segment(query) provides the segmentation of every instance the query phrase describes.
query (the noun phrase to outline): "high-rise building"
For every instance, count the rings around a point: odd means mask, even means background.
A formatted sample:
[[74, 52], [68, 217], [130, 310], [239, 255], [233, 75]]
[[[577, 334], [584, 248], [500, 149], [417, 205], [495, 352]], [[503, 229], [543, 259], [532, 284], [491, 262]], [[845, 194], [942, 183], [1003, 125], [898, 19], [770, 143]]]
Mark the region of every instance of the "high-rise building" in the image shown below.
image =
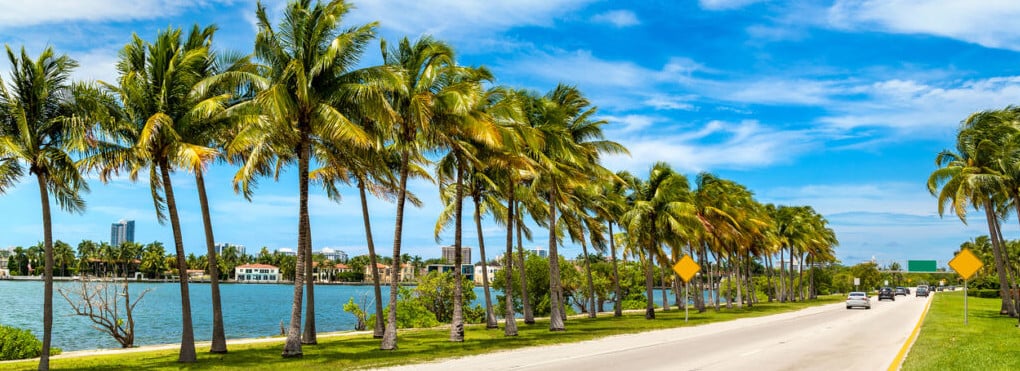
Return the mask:
[[540, 246], [538, 246], [533, 249], [529, 250], [531, 252], [539, 256], [539, 257], [546, 258], [548, 257], [548, 251], [544, 248]]
[[[442, 246], [442, 258], [449, 264], [455, 264], [455, 246]], [[462, 264], [471, 264], [471, 248], [466, 246], [462, 246], [461, 249], [462, 260]]]
[[126, 242], [134, 242], [135, 221], [131, 220], [123, 220], [123, 219], [118, 222], [111, 225], [111, 245], [118, 246]]
[[236, 250], [237, 254], [240, 256], [246, 255], [246, 248], [244, 245], [240, 245], [228, 243], [218, 243], [214, 245], [214, 250], [217, 255], [222, 255], [225, 248], [231, 247]]

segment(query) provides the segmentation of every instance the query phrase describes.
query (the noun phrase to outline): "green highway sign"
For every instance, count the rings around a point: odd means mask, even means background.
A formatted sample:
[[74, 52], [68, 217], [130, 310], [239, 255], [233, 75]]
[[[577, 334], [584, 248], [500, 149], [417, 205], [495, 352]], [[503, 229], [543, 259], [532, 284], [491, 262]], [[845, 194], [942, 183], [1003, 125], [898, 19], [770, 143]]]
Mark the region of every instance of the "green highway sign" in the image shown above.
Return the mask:
[[937, 272], [937, 264], [935, 260], [908, 260], [908, 272]]

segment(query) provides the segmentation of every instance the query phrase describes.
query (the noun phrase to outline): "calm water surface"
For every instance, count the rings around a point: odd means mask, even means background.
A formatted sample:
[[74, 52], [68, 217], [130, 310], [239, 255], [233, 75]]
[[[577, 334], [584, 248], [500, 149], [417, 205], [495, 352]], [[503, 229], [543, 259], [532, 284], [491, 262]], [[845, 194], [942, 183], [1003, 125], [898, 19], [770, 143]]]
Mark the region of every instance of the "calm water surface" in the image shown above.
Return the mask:
[[[286, 325], [289, 320], [293, 294], [293, 284], [221, 284], [220, 288], [226, 335], [228, 339], [266, 337], [280, 334], [280, 321]], [[133, 298], [146, 289], [151, 289], [135, 308], [135, 346], [180, 343], [181, 313], [180, 286], [176, 283], [139, 283], [131, 282], [130, 291]], [[31, 330], [40, 339], [42, 333], [43, 281], [8, 281], [0, 280], [0, 324]], [[58, 293], [54, 291], [54, 312], [53, 345], [66, 351], [121, 347], [112, 337], [93, 328], [91, 321], [84, 317], [74, 315], [70, 306]], [[372, 286], [324, 285], [315, 287], [316, 307], [316, 327], [319, 332], [348, 331], [355, 329], [355, 317], [343, 310], [343, 306], [352, 296], [360, 306], [362, 298], [367, 297], [367, 303], [372, 303]], [[197, 341], [211, 340], [212, 326], [210, 285], [206, 283], [189, 283], [194, 334]], [[484, 305], [482, 287], [475, 287], [476, 299], [472, 305]], [[74, 289], [76, 282], [55, 282], [53, 287]], [[383, 303], [388, 302], [389, 286], [382, 286]], [[661, 305], [661, 294], [656, 290], [654, 301]], [[493, 290], [492, 297], [495, 302], [498, 291]], [[368, 310], [372, 312], [373, 304], [368, 304]], [[606, 308], [613, 308], [608, 302]]]

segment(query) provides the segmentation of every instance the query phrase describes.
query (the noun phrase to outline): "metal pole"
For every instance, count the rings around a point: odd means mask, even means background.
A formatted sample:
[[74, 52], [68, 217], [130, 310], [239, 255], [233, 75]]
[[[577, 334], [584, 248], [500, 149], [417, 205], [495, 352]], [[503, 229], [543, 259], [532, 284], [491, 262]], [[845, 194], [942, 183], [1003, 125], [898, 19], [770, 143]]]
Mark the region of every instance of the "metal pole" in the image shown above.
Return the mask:
[[964, 319], [965, 327], [968, 323], [968, 313], [967, 288], [968, 284], [967, 283], [968, 279], [965, 279], [964, 282], [965, 283], [964, 288]]
[[685, 301], [684, 305], [685, 311], [685, 323], [688, 322], [689, 304], [690, 303], [689, 298], [689, 283], [685, 281]]

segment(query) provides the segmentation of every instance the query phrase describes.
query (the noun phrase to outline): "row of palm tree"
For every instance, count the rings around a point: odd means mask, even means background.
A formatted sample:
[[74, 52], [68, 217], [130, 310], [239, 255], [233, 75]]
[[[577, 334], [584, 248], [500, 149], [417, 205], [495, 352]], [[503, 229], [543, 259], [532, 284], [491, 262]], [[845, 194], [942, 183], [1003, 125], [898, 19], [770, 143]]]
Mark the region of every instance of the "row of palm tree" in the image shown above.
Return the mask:
[[1002, 109], [988, 110], [975, 113], [963, 120], [957, 132], [955, 151], [947, 149], [937, 155], [935, 161], [937, 168], [929, 176], [927, 186], [932, 195], [937, 198], [939, 215], [943, 215], [950, 209], [962, 222], [967, 223], [968, 209], [983, 212], [988, 230], [993, 260], [1002, 300], [1000, 312], [1017, 318], [1020, 301], [1015, 289], [1019, 272], [1009, 260], [1009, 244], [1002, 232], [1002, 223], [1010, 216], [1020, 212], [1020, 107], [1010, 106]]
[[[48, 349], [51, 324], [52, 251], [48, 194], [68, 211], [83, 211], [84, 173], [93, 172], [104, 182], [123, 173], [135, 181], [146, 170], [158, 221], [171, 223], [182, 301], [182, 335], [179, 362], [194, 362], [196, 358], [181, 228], [171, 174], [182, 170], [194, 174], [203, 217], [211, 276], [220, 277], [203, 174], [216, 161], [238, 166], [233, 182], [235, 191], [252, 200], [261, 177], [278, 178], [289, 165], [297, 165], [299, 211], [291, 318], [282, 356], [302, 356], [302, 346], [316, 344], [311, 228], [308, 210], [309, 185], [320, 185], [332, 199], [338, 199], [343, 185], [355, 186], [359, 193], [372, 269], [378, 260], [369, 219], [367, 192], [397, 204], [392, 255], [395, 268], [407, 257], [401, 253], [405, 205], [423, 202], [407, 190], [409, 178], [435, 181], [446, 209], [437, 219], [436, 238], [452, 224], [456, 267], [462, 262], [464, 198], [471, 197], [482, 263], [487, 262], [481, 220], [488, 215], [507, 228], [505, 257], [512, 257], [515, 238], [518, 255], [503, 267], [509, 272], [524, 265], [523, 241], [534, 236], [529, 224], [548, 230], [550, 331], [565, 331], [565, 300], [560, 280], [559, 248], [567, 236], [589, 256], [588, 247], [604, 253], [607, 244], [615, 267], [618, 246], [645, 262], [648, 305], [646, 316], [654, 319], [651, 292], [655, 263], [666, 267], [686, 253], [694, 256], [711, 271], [698, 288], [710, 287], [723, 269], [751, 292], [751, 262], [789, 252], [789, 269], [782, 263], [775, 296], [782, 300], [805, 299], [803, 287], [794, 289], [793, 258], [817, 264], [833, 261], [834, 235], [822, 217], [809, 208], [789, 208], [758, 204], [744, 186], [707, 174], [698, 175], [696, 190], [666, 164], [655, 164], [646, 181], [602, 166], [603, 156], [628, 153], [622, 145], [605, 138], [597, 109], [578, 88], [562, 84], [543, 94], [492, 85], [493, 75], [485, 68], [458, 65], [452, 46], [427, 36], [412, 41], [405, 38], [393, 45], [381, 40], [382, 65], [359, 68], [357, 63], [376, 33], [376, 22], [342, 29], [342, 21], [352, 6], [345, 1], [293, 0], [284, 8], [280, 23], [274, 26], [261, 2], [256, 8], [257, 32], [253, 56], [214, 52], [212, 45], [216, 27], [163, 30], [151, 43], [135, 35], [120, 53], [117, 82], [70, 83], [67, 77], [76, 64], [66, 56], [56, 57], [49, 48], [36, 60], [8, 53], [15, 69], [10, 93], [4, 84], [0, 130], [0, 193], [27, 169], [38, 178], [43, 201], [46, 295], [44, 349]], [[397, 349], [396, 307], [399, 269], [392, 270], [388, 313], [384, 318], [378, 271], [374, 272], [376, 315], [374, 333], [384, 350]], [[460, 268], [454, 270], [455, 291], [450, 341], [465, 341]], [[214, 326], [211, 352], [226, 352], [217, 279], [212, 280]], [[517, 334], [512, 294], [507, 293], [504, 331], [509, 337]], [[484, 277], [487, 328], [498, 328], [485, 272]], [[535, 323], [521, 274], [525, 324]], [[594, 292], [588, 259], [584, 259], [589, 294]], [[615, 314], [621, 313], [618, 283]], [[39, 369], [49, 367], [46, 352]]]

